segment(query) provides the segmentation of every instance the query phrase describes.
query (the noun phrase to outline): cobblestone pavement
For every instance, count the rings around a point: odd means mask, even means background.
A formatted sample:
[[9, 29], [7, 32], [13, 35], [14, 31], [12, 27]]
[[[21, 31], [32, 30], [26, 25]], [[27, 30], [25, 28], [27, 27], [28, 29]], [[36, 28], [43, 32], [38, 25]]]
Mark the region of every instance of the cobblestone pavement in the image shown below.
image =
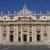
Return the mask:
[[50, 46], [0, 46], [0, 50], [50, 50]]

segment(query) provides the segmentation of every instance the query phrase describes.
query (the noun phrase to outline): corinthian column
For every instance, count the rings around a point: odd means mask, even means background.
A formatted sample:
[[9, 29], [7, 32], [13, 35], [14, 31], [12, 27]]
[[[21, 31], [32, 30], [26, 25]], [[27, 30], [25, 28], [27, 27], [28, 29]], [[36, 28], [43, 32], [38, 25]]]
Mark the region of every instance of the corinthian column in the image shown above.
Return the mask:
[[32, 43], [33, 41], [33, 24], [32, 26]]
[[22, 34], [22, 24], [21, 27], [21, 43], [23, 41], [22, 38], [23, 37]]
[[0, 43], [2, 43], [2, 38], [3, 34], [2, 36], [3, 30], [2, 26], [0, 26]]
[[9, 43], [9, 34], [10, 34], [9, 30], [9, 26], [7, 26], [7, 40]]
[[28, 33], [27, 40], [29, 43], [29, 24], [28, 27]]
[[36, 35], [37, 37], [36, 32], [36, 26], [34, 26], [35, 31], [34, 29], [35, 33], [34, 31], [35, 37], [34, 35], [35, 40], [34, 38], [35, 41], [33, 42], [37, 42], [37, 38]]
[[16, 27], [17, 39], [18, 42], [18, 24]]
[[43, 26], [41, 26], [41, 41], [43, 41], [43, 34], [44, 34], [43, 30]]

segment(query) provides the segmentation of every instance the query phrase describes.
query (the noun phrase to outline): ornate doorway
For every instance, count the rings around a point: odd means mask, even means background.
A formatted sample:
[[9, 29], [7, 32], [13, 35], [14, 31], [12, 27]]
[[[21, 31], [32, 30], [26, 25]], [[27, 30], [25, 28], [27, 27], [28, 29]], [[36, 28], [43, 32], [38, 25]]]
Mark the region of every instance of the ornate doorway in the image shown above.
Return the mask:
[[23, 41], [26, 42], [27, 40], [27, 35], [23, 35]]
[[40, 41], [40, 34], [37, 34], [37, 41]]
[[10, 35], [10, 42], [13, 42], [14, 40], [13, 35]]

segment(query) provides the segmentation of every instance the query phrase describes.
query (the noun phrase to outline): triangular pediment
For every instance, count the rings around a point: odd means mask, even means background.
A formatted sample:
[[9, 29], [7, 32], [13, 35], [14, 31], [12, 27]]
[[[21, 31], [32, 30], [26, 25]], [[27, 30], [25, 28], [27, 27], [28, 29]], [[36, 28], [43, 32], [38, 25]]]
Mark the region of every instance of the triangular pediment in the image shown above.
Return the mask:
[[27, 7], [25, 3], [23, 9], [18, 12], [17, 15], [24, 16], [33, 15], [33, 14], [29, 9], [28, 11]]

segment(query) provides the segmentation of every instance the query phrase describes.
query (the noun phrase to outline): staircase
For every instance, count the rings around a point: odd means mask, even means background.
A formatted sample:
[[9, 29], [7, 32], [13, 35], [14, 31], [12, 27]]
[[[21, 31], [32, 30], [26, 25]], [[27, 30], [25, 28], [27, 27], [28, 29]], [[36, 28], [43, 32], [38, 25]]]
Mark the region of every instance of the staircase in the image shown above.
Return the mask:
[[47, 42], [3, 42], [5, 43], [1, 43], [0, 45], [47, 45]]

